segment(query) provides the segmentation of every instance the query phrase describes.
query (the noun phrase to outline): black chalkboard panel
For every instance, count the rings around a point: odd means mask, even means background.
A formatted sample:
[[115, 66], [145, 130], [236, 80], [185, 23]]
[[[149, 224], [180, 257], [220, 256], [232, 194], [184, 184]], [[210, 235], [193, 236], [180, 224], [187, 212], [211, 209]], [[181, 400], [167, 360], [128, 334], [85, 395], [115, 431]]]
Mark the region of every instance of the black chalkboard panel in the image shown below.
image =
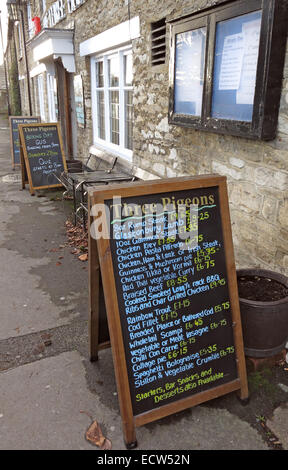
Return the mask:
[[[122, 199], [123, 207], [146, 206], [157, 204], [165, 205], [169, 201], [204, 201], [192, 215], [191, 223], [198, 221], [198, 242], [193, 250], [183, 250], [178, 234], [168, 237], [168, 223], [171, 230], [178, 225], [177, 219], [169, 222], [167, 216], [160, 212], [157, 220], [163, 219], [162, 238], [158, 238], [156, 231], [156, 218], [147, 214], [134, 217], [124, 217], [124, 223], [119, 224], [119, 213], [113, 211], [113, 200], [107, 201], [110, 211], [110, 244], [119, 308], [133, 410], [133, 414], [136, 415], [193, 394], [202, 392], [210, 387], [228, 382], [237, 378], [236, 356], [233, 336], [230, 304], [219, 203], [218, 188], [206, 188], [190, 191], [182, 191]], [[155, 238], [136, 238], [132, 235], [153, 234], [153, 223]], [[124, 224], [131, 239], [122, 239]]]
[[44, 123], [33, 125], [34, 124], [19, 125], [19, 132], [24, 155], [25, 163], [27, 170], [30, 188], [30, 192], [33, 193], [35, 189], [41, 189], [55, 187], [61, 187], [58, 177], [63, 171], [67, 169], [64, 154], [59, 123]]
[[140, 426], [233, 391], [240, 390], [240, 400], [247, 400], [248, 390], [238, 294], [226, 182], [226, 178], [218, 175], [204, 175], [191, 178], [187, 177], [132, 183], [128, 185], [111, 185], [104, 190], [94, 188], [90, 198], [93, 220], [90, 230], [90, 237], [96, 238], [104, 291], [109, 330], [126, 445], [136, 445], [135, 426]]
[[38, 123], [40, 122], [40, 117], [35, 117], [37, 116], [32, 117], [22, 116], [9, 116], [10, 130], [10, 139], [11, 145], [12, 163], [13, 167], [21, 164], [20, 157], [20, 143], [18, 126], [19, 124]]

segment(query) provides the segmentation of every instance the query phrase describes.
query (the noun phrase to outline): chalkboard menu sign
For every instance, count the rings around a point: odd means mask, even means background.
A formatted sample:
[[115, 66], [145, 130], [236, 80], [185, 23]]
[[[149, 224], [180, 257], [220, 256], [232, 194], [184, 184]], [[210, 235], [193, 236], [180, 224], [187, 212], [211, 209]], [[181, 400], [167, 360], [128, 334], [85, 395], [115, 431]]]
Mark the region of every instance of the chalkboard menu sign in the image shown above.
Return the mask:
[[[92, 205], [94, 213], [98, 203], [104, 204], [103, 214], [106, 237], [97, 240], [111, 341], [123, 420], [138, 426], [167, 415], [240, 388], [242, 399], [247, 398], [248, 393], [239, 306], [225, 178], [213, 175], [190, 179], [181, 178], [143, 183], [135, 183], [131, 186], [92, 192]], [[124, 429], [126, 444], [134, 443], [133, 425]], [[99, 219], [95, 218], [91, 232], [96, 239]]]
[[30, 193], [33, 194], [35, 190], [39, 189], [60, 187], [62, 186], [57, 177], [62, 172], [67, 169], [59, 123], [43, 123], [39, 124], [25, 124], [19, 125], [19, 131], [22, 149], [23, 149], [24, 159], [29, 181]]
[[20, 145], [18, 125], [20, 124], [35, 123], [40, 122], [40, 117], [15, 116], [9, 116], [10, 132], [11, 151], [12, 157], [12, 164], [13, 168], [21, 165], [20, 156]]

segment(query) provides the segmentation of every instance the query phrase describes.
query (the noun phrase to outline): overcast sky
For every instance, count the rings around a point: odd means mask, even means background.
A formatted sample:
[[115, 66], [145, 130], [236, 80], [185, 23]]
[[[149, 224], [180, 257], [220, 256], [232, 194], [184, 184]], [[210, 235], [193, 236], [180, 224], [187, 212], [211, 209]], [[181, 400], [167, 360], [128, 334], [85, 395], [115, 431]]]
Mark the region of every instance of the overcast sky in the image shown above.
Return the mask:
[[[6, 0], [0, 0], [1, 21], [2, 27], [3, 40], [4, 46], [4, 50], [6, 46], [7, 26], [7, 19], [6, 10], [7, 12], [6, 5]], [[3, 62], [3, 57], [2, 46], [1, 37], [0, 40], [0, 64], [4, 63]]]

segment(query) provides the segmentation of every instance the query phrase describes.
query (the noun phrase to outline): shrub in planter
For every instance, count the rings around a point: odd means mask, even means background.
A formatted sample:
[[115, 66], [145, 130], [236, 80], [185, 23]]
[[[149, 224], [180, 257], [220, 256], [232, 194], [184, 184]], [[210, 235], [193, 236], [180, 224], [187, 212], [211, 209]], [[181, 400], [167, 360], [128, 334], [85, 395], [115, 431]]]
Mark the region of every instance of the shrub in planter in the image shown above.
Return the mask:
[[237, 278], [244, 346], [244, 351], [247, 356], [260, 358], [272, 356], [282, 351], [285, 347], [288, 336], [288, 277], [272, 271], [261, 269], [242, 269], [237, 271]]

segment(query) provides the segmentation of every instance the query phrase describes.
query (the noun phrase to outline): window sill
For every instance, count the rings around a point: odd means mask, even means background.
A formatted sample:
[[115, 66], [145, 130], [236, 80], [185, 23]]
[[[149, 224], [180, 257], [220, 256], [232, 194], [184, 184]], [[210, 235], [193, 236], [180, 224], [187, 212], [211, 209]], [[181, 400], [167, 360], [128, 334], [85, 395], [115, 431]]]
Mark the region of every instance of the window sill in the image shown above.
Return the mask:
[[132, 162], [133, 156], [133, 151], [125, 149], [122, 148], [116, 145], [100, 140], [97, 140], [92, 144], [91, 149], [97, 152], [97, 151], [104, 152], [120, 157], [129, 162]]

